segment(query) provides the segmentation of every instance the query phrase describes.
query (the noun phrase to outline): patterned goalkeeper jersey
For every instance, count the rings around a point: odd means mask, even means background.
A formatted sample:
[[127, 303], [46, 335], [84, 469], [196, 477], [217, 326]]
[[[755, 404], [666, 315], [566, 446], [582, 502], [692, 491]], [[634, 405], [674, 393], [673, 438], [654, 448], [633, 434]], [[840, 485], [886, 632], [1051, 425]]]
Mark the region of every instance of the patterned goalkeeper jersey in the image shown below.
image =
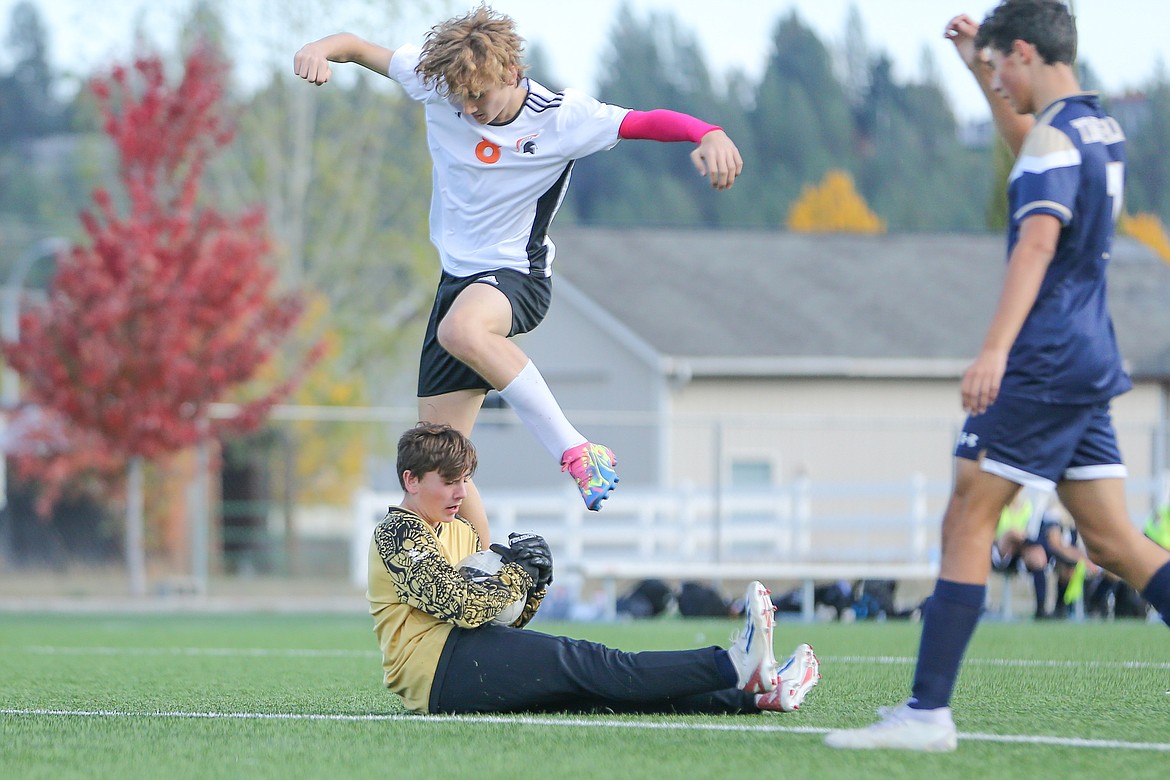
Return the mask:
[[480, 539], [471, 525], [459, 517], [434, 529], [419, 516], [399, 507], [391, 507], [385, 520], [375, 528], [369, 550], [367, 597], [382, 655], [385, 686], [401, 697], [407, 710], [426, 712], [439, 658], [453, 626], [472, 629], [488, 622], [500, 611], [528, 593], [526, 609], [513, 625], [521, 628], [534, 616], [545, 591], [528, 592], [533, 580], [517, 563], [506, 564], [496, 576], [475, 584], [464, 579], [455, 567], [463, 558], [480, 549]]

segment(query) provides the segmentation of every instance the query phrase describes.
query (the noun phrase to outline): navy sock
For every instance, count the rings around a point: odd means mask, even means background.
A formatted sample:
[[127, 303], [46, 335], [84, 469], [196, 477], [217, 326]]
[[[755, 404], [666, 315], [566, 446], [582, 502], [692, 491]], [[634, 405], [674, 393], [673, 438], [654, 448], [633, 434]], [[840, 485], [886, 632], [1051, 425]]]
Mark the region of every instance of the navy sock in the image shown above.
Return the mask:
[[976, 628], [986, 597], [986, 586], [952, 582], [939, 579], [923, 610], [923, 626], [909, 707], [916, 709], [932, 709], [948, 706], [964, 652]]
[[715, 664], [719, 671], [728, 682], [728, 686], [733, 688], [738, 686], [738, 675], [729, 654], [726, 650], [719, 648], [714, 648]]
[[1141, 593], [1142, 597], [1156, 609], [1165, 623], [1170, 627], [1170, 561], [1155, 572]]
[[[1041, 570], [1032, 573], [1034, 584], [1036, 604], [1036, 615], [1040, 616], [1046, 613], [1047, 593], [1048, 579], [1046, 570]], [[1058, 586], [1058, 607], [1059, 603], [1060, 591]]]

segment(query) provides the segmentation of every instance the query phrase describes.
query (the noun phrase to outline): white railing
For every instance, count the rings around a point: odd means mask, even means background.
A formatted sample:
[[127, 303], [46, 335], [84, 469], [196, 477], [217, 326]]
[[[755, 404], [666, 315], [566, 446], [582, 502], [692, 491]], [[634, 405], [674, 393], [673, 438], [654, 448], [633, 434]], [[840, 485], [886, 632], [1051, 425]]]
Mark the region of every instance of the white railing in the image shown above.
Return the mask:
[[[620, 580], [654, 577], [699, 580], [767, 579], [771, 582], [794, 581], [805, 586], [810, 614], [813, 581], [868, 578], [929, 579], [937, 572], [938, 518], [948, 487], [916, 477], [904, 483], [825, 484], [803, 479], [781, 487], [718, 492], [697, 490], [655, 491], [623, 488], [596, 513], [586, 511], [574, 490], [483, 493], [496, 542], [515, 530], [534, 531], [546, 537], [554, 552], [558, 572], [602, 581], [612, 597]], [[371, 530], [402, 495], [362, 491], [355, 499], [351, 570], [355, 585], [364, 586]]]
[[[558, 575], [602, 583], [612, 606], [620, 581], [650, 578], [707, 581], [762, 579], [774, 585], [795, 581], [803, 591], [803, 617], [812, 619], [814, 582], [865, 579], [928, 580], [937, 576], [940, 519], [951, 485], [915, 476], [903, 483], [825, 483], [802, 479], [772, 488], [716, 491], [687, 489], [663, 491], [621, 487], [599, 513], [586, 512], [575, 490], [486, 492], [482, 495], [496, 541], [504, 541], [509, 531], [532, 531], [542, 534], [552, 547]], [[350, 569], [354, 584], [362, 588], [366, 581], [370, 534], [390, 505], [399, 502], [402, 494], [362, 491], [355, 497]], [[1145, 512], [1142, 499], [1155, 487], [1152, 480], [1129, 479], [1127, 485], [1134, 522], [1140, 525]]]

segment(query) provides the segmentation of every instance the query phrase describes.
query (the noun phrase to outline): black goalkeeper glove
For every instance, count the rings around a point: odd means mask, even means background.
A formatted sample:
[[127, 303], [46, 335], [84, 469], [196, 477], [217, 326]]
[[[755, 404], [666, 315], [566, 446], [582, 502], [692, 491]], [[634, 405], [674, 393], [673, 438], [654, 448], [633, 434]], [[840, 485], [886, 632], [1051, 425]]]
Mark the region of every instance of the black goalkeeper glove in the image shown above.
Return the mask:
[[539, 574], [535, 581], [538, 590], [546, 587], [553, 582], [553, 564], [551, 551], [548, 544], [544, 538], [534, 533], [511, 533], [508, 538], [511, 549], [518, 551], [538, 568]]
[[500, 555], [504, 563], [516, 563], [527, 572], [535, 584], [540, 574], [540, 569], [525, 556], [521, 550], [514, 549], [500, 544], [492, 544], [489, 549]]

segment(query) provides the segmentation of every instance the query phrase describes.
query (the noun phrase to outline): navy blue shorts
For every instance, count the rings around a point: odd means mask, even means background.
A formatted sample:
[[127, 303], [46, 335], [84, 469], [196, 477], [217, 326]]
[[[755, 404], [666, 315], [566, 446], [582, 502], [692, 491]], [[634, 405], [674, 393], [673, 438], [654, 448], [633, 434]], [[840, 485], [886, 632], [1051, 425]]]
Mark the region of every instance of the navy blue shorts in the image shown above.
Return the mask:
[[543, 320], [551, 302], [552, 278], [535, 276], [508, 269], [499, 269], [467, 277], [454, 277], [444, 272], [440, 279], [422, 347], [417, 395], [421, 398], [470, 389], [490, 390], [492, 386], [469, 366], [450, 355], [438, 342], [437, 333], [438, 325], [449, 310], [458, 295], [471, 284], [491, 284], [504, 293], [512, 306], [512, 325], [508, 337], [532, 330]]
[[1027, 399], [1002, 396], [982, 415], [968, 417], [954, 451], [956, 457], [977, 461], [983, 453], [982, 470], [1025, 486], [1050, 492], [1061, 480], [1088, 480], [1125, 477], [1128, 473], [1122, 461], [1111, 419], [1108, 402], [1090, 405], [1067, 405], [1043, 403]]

